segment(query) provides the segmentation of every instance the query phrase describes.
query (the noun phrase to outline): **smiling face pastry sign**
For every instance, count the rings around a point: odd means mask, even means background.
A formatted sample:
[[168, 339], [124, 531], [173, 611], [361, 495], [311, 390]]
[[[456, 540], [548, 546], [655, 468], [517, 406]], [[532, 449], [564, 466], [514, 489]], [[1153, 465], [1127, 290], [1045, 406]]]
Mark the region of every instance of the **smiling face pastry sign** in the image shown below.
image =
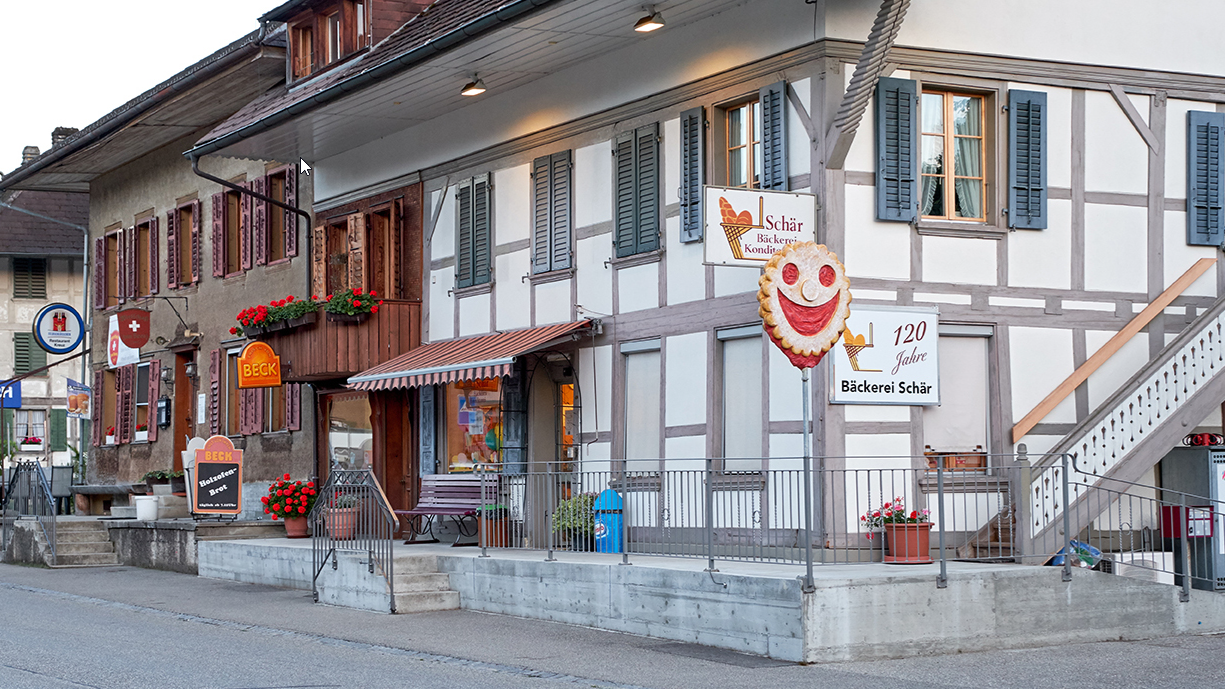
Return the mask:
[[827, 247], [811, 242], [791, 243], [779, 251], [769, 260], [759, 281], [759, 313], [763, 319], [763, 326], [774, 342], [797, 368], [810, 368], [817, 365], [826, 351], [838, 342], [850, 312], [851, 295], [844, 267]]

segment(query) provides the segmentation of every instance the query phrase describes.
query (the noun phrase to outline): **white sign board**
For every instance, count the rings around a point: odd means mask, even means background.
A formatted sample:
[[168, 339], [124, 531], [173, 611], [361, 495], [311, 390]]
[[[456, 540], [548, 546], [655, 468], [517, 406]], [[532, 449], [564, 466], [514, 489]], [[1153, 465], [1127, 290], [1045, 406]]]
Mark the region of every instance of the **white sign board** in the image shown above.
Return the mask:
[[831, 366], [831, 402], [845, 404], [911, 405], [936, 405], [940, 404], [938, 357], [938, 310], [933, 308], [857, 306], [852, 302], [846, 330], [827, 356]]
[[114, 368], [139, 363], [140, 357], [139, 350], [129, 347], [122, 342], [119, 333], [118, 316], [113, 314], [109, 318], [109, 323], [107, 345], [107, 361], [110, 368]]
[[815, 240], [816, 198], [810, 194], [705, 186], [704, 190], [705, 250], [705, 262], [710, 264], [761, 267], [779, 250], [790, 243]]

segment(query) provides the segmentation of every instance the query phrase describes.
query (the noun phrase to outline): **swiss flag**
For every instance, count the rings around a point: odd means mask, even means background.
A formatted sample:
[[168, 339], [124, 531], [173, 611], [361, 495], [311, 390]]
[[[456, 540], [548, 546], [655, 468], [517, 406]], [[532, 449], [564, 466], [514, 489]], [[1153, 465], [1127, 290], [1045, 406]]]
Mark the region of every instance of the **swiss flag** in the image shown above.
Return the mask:
[[150, 312], [139, 309], [129, 309], [118, 312], [118, 328], [120, 339], [125, 345], [134, 349], [138, 349], [147, 343], [150, 337]]

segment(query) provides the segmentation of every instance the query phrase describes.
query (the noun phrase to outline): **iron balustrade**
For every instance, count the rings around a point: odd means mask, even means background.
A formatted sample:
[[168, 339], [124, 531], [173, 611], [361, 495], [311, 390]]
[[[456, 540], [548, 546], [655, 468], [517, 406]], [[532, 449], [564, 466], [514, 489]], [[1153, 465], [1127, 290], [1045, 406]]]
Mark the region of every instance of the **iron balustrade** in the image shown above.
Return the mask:
[[354, 552], [365, 555], [368, 573], [381, 576], [386, 580], [390, 612], [396, 612], [394, 584], [394, 535], [398, 527], [398, 521], [385, 495], [370, 469], [348, 470], [333, 468], [316, 497], [316, 501], [308, 516], [308, 523], [312, 531], [312, 591], [315, 602], [319, 601], [319, 577], [329, 560], [334, 571], [338, 568], [338, 552]]
[[35, 460], [18, 461], [12, 472], [0, 504], [0, 514], [3, 524], [0, 535], [0, 553], [7, 551], [17, 517], [32, 517], [36, 519], [41, 529], [49, 551], [49, 565], [56, 565], [56, 507], [50, 484], [39, 463]]

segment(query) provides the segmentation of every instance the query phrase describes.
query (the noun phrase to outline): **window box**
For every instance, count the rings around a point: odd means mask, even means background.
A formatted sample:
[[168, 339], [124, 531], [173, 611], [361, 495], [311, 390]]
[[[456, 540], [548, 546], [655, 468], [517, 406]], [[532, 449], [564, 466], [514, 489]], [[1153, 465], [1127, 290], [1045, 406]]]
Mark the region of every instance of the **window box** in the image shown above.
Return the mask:
[[108, 445], [108, 446], [116, 444], [116, 438], [114, 434], [104, 436], [104, 445]]
[[287, 329], [294, 329], [313, 324], [317, 321], [317, 313], [312, 313], [303, 314], [303, 316], [287, 321]]
[[263, 326], [256, 326], [244, 326], [243, 331], [244, 335], [250, 338], [254, 338], [263, 334], [268, 330]]
[[19, 443], [19, 451], [24, 452], [41, 452], [43, 448], [43, 443]]
[[138, 430], [134, 432], [134, 442], [148, 442], [148, 430]]
[[327, 320], [334, 323], [357, 324], [361, 324], [370, 318], [371, 313], [351, 314], [341, 314], [328, 312], [327, 315]]
[[269, 323], [264, 327], [264, 331], [269, 332], [280, 331], [286, 329], [287, 325], [287, 321], [274, 321]]

